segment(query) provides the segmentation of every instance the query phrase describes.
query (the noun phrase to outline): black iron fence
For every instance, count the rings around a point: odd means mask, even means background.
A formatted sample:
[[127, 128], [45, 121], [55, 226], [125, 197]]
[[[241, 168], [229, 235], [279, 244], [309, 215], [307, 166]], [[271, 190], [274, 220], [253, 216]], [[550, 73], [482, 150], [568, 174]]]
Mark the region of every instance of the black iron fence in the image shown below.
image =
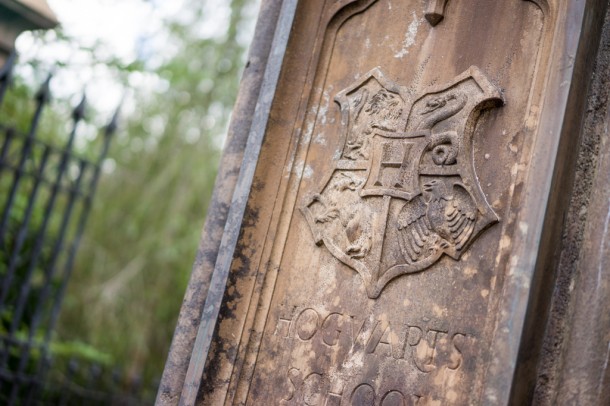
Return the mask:
[[[85, 122], [86, 100], [84, 96], [72, 112], [71, 122], [66, 133], [44, 139], [38, 135], [39, 124], [51, 97], [50, 85], [53, 75], [49, 75], [35, 95], [33, 113], [27, 129], [18, 129], [12, 124], [0, 123], [0, 404], [101, 404], [132, 404], [142, 397], [137, 386], [95, 364], [84, 367], [77, 361], [62, 362], [54, 359], [50, 350], [52, 336], [78, 247], [92, 203], [104, 160], [117, 125], [118, 109], [109, 123], [85, 150], [74, 148], [79, 136], [79, 127]], [[5, 101], [11, 82], [15, 59], [13, 55], [0, 72], [0, 109], [4, 108]]]
[[85, 362], [74, 359], [66, 361], [64, 360], [53, 368], [40, 384], [41, 388], [37, 397], [35, 404], [46, 405], [116, 405], [120, 406], [153, 405], [159, 380], [149, 381], [144, 381], [140, 375], [130, 375], [115, 367], [105, 367], [95, 363]]

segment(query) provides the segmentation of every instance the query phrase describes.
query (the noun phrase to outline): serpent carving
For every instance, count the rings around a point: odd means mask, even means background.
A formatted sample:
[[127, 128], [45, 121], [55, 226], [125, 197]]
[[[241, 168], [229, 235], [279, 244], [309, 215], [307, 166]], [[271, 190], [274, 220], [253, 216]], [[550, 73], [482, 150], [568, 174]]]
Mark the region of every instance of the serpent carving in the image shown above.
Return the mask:
[[424, 115], [430, 115], [420, 122], [417, 128], [418, 131], [430, 131], [436, 124], [453, 116], [463, 109], [466, 105], [467, 99], [465, 95], [452, 93], [447, 95], [435, 98], [427, 102], [426, 107], [421, 114]]
[[458, 133], [451, 131], [453, 132], [446, 132], [432, 135], [427, 149], [432, 151], [432, 159], [435, 164], [440, 166], [447, 165], [453, 165], [457, 163], [458, 147]]
[[[427, 117], [422, 120], [417, 128], [417, 132], [429, 135], [433, 127], [440, 122], [452, 117], [463, 109], [467, 102], [467, 98], [464, 94], [452, 93], [447, 95], [435, 98], [426, 103], [426, 107], [422, 114]], [[459, 151], [458, 138], [458, 134], [452, 131], [450, 132], [440, 133], [431, 135], [427, 150], [432, 150], [432, 159], [436, 165], [454, 165]]]

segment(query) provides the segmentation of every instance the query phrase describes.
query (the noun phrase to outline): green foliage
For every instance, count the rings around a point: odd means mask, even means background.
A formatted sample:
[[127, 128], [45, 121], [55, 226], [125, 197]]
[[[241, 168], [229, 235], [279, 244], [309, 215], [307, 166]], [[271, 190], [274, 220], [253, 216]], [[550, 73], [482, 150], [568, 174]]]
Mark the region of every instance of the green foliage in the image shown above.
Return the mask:
[[[245, 49], [239, 39], [240, 29], [250, 18], [245, 11], [257, 0], [232, 0], [231, 15], [225, 34], [204, 38], [196, 31], [197, 20], [205, 17], [205, 4], [193, 0], [191, 5], [193, 20], [187, 22], [167, 21], [174, 58], [156, 66], [143, 59], [126, 63], [94, 46], [84, 46], [61, 31], [36, 34], [37, 47], [44, 48], [49, 41], [60, 42], [92, 56], [93, 63], [110, 68], [121, 83], [151, 82], [153, 86], [133, 87], [129, 112], [113, 142], [73, 272], [56, 333], [51, 344], [54, 365], [68, 365], [70, 358], [106, 366], [125, 365], [132, 377], [142, 374], [147, 382], [161, 374], [192, 265], [216, 173], [223, 138], [235, 96]], [[13, 86], [0, 112], [0, 122], [12, 124], [23, 133], [27, 133], [35, 107], [36, 86], [46, 77], [48, 64], [34, 57], [22, 62], [35, 77], [17, 74]], [[42, 141], [62, 147], [71, 128], [70, 114], [74, 101], [55, 98], [44, 111], [37, 135]], [[48, 241], [36, 270], [23, 318], [18, 327], [18, 335], [24, 339], [43, 283], [40, 278], [66, 202], [60, 199], [47, 227]], [[21, 255], [28, 259], [43, 221], [44, 204], [49, 199], [49, 189], [43, 188], [32, 213]], [[17, 235], [33, 184], [24, 182], [19, 189], [11, 216], [11, 236]], [[76, 143], [80, 156], [94, 158], [99, 153], [101, 137], [93, 134], [93, 142]], [[10, 305], [0, 315], [0, 334], [10, 328], [14, 310]], [[0, 250], [0, 276], [6, 274], [6, 266], [14, 241], [10, 241], [4, 250]], [[15, 274], [15, 288], [9, 295], [17, 295], [27, 267], [19, 266]], [[91, 122], [99, 127], [101, 123], [95, 111], [91, 111], [83, 127], [91, 133]], [[11, 183], [10, 176], [0, 177], [0, 193], [6, 197]], [[69, 60], [58, 60], [57, 71], [70, 66]], [[37, 362], [41, 355], [35, 350], [30, 357], [31, 364]], [[42, 343], [44, 335], [34, 332], [36, 344]], [[32, 163], [40, 159], [40, 151], [36, 149]], [[20, 143], [15, 143], [13, 155], [17, 156]], [[20, 354], [12, 354], [10, 362], [17, 361]]]
[[[86, 342], [94, 356], [109, 357], [128, 366], [131, 371], [149, 376], [161, 374], [190, 272], [214, 179], [230, 110], [234, 102], [245, 47], [237, 42], [239, 27], [247, 17], [242, 10], [253, 1], [232, 0], [230, 24], [225, 35], [201, 39], [190, 24], [169, 22], [174, 59], [148, 70], [145, 62], [116, 67], [129, 79], [151, 76], [164, 85], [152, 90], [134, 90], [135, 110], [128, 116], [113, 144], [110, 155], [115, 170], [103, 175], [79, 253], [62, 312], [55, 350], [63, 353], [62, 342]], [[193, 0], [191, 7], [194, 15], [203, 16], [203, 5]]]
[[77, 359], [94, 364], [106, 366], [113, 366], [116, 361], [111, 354], [101, 352], [98, 348], [80, 341], [56, 341], [51, 343], [50, 349], [55, 358], [58, 358], [64, 360]]

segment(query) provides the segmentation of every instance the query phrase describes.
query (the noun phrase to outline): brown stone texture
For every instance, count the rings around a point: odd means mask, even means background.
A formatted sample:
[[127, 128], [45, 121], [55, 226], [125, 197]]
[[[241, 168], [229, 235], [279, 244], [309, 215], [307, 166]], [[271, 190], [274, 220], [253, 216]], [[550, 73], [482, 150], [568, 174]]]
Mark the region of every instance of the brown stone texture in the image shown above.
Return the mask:
[[[495, 324], [496, 311], [503, 286], [503, 275], [515, 227], [510, 218], [527, 166], [531, 135], [537, 111], [535, 71], [545, 24], [543, 11], [534, 2], [480, 2], [466, 5], [450, 4], [444, 22], [433, 27], [424, 19], [420, 1], [360, 2], [358, 12], [336, 17], [327, 28], [316, 70], [304, 84], [310, 102], [293, 103], [306, 73], [303, 57], [288, 59], [290, 81], [280, 88], [280, 99], [289, 100], [276, 111], [258, 167], [261, 176], [250, 205], [251, 215], [273, 209], [271, 198], [278, 184], [288, 190], [281, 212], [276, 208], [277, 234], [265, 254], [263, 227], [252, 227], [252, 235], [243, 234], [249, 263], [264, 254], [270, 275], [235, 286], [236, 296], [254, 295], [268, 313], [258, 324], [254, 313], [254, 331], [264, 339], [250, 338], [253, 356], [245, 352], [245, 371], [252, 374], [235, 382], [235, 403], [270, 404], [323, 404], [327, 402], [377, 403], [466, 404], [480, 396]], [[500, 221], [495, 220], [458, 260], [444, 254], [431, 266], [391, 280], [376, 298], [368, 295], [362, 275], [332, 255], [327, 246], [341, 240], [338, 236], [319, 248], [299, 208], [308, 204], [309, 195], [319, 193], [335, 170], [347, 142], [340, 110], [333, 98], [376, 66], [393, 81], [407, 88], [405, 103], [448, 87], [473, 65], [489, 80], [506, 101], [505, 106], [485, 109], [472, 125], [472, 155], [466, 151], [458, 159], [475, 161], [476, 177], [467, 180], [483, 189], [484, 201], [478, 204], [480, 217], [487, 202]], [[391, 217], [383, 230], [384, 198], [365, 199], [347, 189], [337, 199], [353, 200], [338, 206], [339, 211], [357, 211], [335, 221], [342, 224], [326, 233], [349, 233], [350, 219], [359, 232], [385, 232], [387, 241], [372, 240], [371, 249], [383, 250], [382, 269], [406, 262], [399, 246], [398, 215]], [[215, 396], [225, 396], [220, 381], [231, 382], [230, 359], [219, 359], [220, 371], [207, 379], [209, 404], [220, 402]], [[219, 326], [219, 340], [236, 331], [240, 317], [224, 319]], [[296, 19], [322, 21], [315, 6], [305, 2]], [[311, 35], [310, 22], [297, 20], [294, 30], [306, 29], [302, 36]], [[390, 199], [390, 212], [404, 209], [404, 199]], [[356, 176], [359, 183], [367, 176], [367, 165]], [[247, 301], [235, 301], [237, 315], [245, 313], [238, 307]], [[280, 156], [291, 156], [288, 169]], [[289, 134], [301, 135], [291, 145]], [[238, 272], [245, 264], [240, 260], [233, 271]], [[467, 89], [467, 96], [476, 97], [475, 90]], [[422, 185], [428, 178], [415, 179]], [[302, 124], [293, 124], [301, 116]]]
[[610, 123], [610, 19], [607, 13], [589, 92], [585, 123], [580, 143], [569, 210], [563, 232], [560, 261], [557, 269], [558, 275], [553, 291], [553, 300], [537, 377], [534, 403], [541, 405], [601, 405], [610, 404], [608, 364], [610, 333], [610, 293], [608, 286], [610, 264], [608, 216], [610, 197], [608, 184], [610, 169], [609, 127]]
[[249, 52], [247, 65], [244, 71], [236, 103], [212, 197], [202, 234], [200, 246], [180, 313], [169, 354], [158, 392], [156, 405], [176, 405], [179, 401], [199, 325], [212, 271], [215, 263], [237, 177], [261, 84], [261, 80], [271, 45], [271, 41], [279, 9], [277, 0], [263, 0], [261, 6], [260, 17], [255, 30], [255, 37]]
[[[427, 405], [524, 404], [549, 401], [561, 386], [567, 393], [576, 386], [554, 355], [553, 339], [566, 338], [565, 360], [579, 359], [572, 347], [595, 321], [585, 316], [582, 293], [568, 297], [576, 311], [561, 310], [562, 290], [579, 255], [583, 269], [605, 267], [594, 255], [604, 251], [605, 222], [573, 227], [578, 204], [606, 219], [607, 192], [601, 175], [582, 187], [583, 167], [594, 168], [597, 160], [586, 161], [587, 147], [597, 150], [599, 142], [581, 131], [594, 125], [586, 111], [586, 99], [606, 5], [604, 1], [374, 0], [284, 1], [278, 21], [291, 21], [290, 37], [284, 50], [280, 45], [289, 31], [277, 29], [268, 59], [282, 66], [267, 66], [250, 130], [243, 157], [225, 164], [230, 172], [242, 164], [237, 180], [220, 180], [230, 186], [215, 199], [229, 215], [211, 216], [213, 229], [204, 232], [203, 261], [195, 268], [158, 402], [206, 405]], [[583, 275], [580, 290], [606, 289], [596, 281], [600, 274]], [[560, 314], [586, 329], [575, 332], [555, 322]], [[561, 256], [562, 234], [575, 251]], [[599, 97], [605, 97], [598, 77], [592, 88]], [[268, 93], [267, 82], [280, 67], [278, 78]], [[608, 344], [600, 334], [591, 351]], [[602, 246], [581, 243], [588, 238], [602, 242]], [[296, 3], [293, 20], [283, 18]], [[601, 315], [606, 301], [594, 308]], [[270, 104], [269, 115], [260, 114]], [[605, 63], [598, 61], [598, 75]]]

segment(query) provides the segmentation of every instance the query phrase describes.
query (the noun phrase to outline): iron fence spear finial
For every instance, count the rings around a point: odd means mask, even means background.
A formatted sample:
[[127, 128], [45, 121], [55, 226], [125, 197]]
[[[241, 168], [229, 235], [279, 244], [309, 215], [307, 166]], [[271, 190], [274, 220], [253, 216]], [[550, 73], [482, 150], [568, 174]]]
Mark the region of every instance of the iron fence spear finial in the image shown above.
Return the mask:
[[9, 56], [3, 67], [0, 70], [0, 106], [2, 103], [7, 90], [11, 83], [12, 79], [13, 71], [17, 56], [14, 50]]
[[[21, 150], [19, 162], [15, 172], [8, 196], [5, 203], [0, 222], [0, 244], [4, 244], [6, 235], [9, 218], [9, 214], [11, 210], [25, 170], [26, 164], [32, 150], [37, 129], [44, 105], [50, 100], [50, 85], [53, 75], [53, 70], [48, 75], [46, 80], [41, 86], [36, 94], [36, 109], [31, 122], [30, 128], [24, 141]], [[5, 278], [0, 289], [0, 304], [3, 303], [6, 293], [5, 288], [11, 278]]]
[[49, 102], [51, 94], [50, 89], [50, 83], [53, 78], [54, 74], [54, 69], [49, 72], [47, 77], [36, 93], [35, 97], [38, 102], [43, 104]]
[[54, 74], [54, 70], [51, 70], [48, 75], [46, 79], [40, 87], [35, 96], [36, 102], [36, 109], [34, 114], [32, 120], [30, 128], [28, 135], [31, 138], [33, 138], [37, 129], [40, 119], [42, 111], [45, 105], [49, 102], [51, 97], [50, 84]]
[[106, 136], [110, 136], [116, 132], [118, 126], [118, 122], [120, 118], [121, 111], [125, 100], [125, 94], [124, 94], [121, 99], [110, 121], [105, 128], [105, 134]]
[[86, 94], [83, 90], [83, 93], [80, 101], [78, 105], [74, 108], [72, 113], [72, 117], [75, 122], [78, 122], [84, 119], [86, 113], [87, 107], [87, 99]]

